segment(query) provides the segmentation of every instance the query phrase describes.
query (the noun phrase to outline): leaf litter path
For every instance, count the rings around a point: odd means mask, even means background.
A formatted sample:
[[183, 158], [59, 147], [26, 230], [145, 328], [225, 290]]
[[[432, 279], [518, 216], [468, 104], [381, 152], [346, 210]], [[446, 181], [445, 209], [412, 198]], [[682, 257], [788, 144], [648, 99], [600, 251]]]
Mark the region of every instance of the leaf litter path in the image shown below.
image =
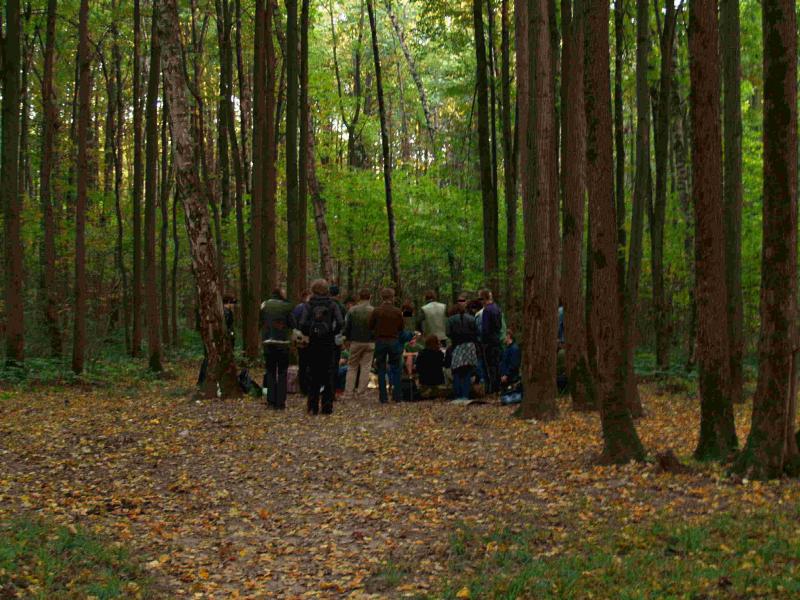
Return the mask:
[[[188, 401], [186, 391], [193, 374], [186, 369], [180, 382], [142, 382], [134, 390], [58, 389], [7, 392], [0, 404], [0, 521], [22, 513], [35, 513], [64, 522], [81, 524], [135, 548], [154, 577], [157, 597], [381, 598], [434, 592], [446, 569], [451, 534], [462, 523], [478, 531], [534, 524], [546, 532], [542, 554], [558, 553], [615, 520], [644, 521], [661, 512], [702, 516], [733, 504], [755, 508], [765, 503], [798, 501], [800, 492], [796, 483], [733, 485], [711, 466], [693, 475], [658, 475], [652, 466], [596, 467], [591, 461], [601, 448], [598, 415], [572, 413], [564, 401], [560, 419], [548, 424], [513, 419], [511, 408], [488, 405], [460, 407], [438, 402], [380, 406], [374, 397], [360, 402], [337, 402], [334, 416], [307, 417], [301, 397], [291, 397], [286, 412], [270, 411], [253, 399], [230, 401]], [[683, 457], [691, 453], [698, 422], [696, 402], [682, 397], [657, 395], [652, 388], [642, 387], [648, 417], [640, 422], [640, 432], [650, 452], [670, 447]], [[405, 575], [397, 587], [383, 588], [375, 575], [388, 560]], [[736, 409], [739, 425], [747, 421], [744, 407]]]

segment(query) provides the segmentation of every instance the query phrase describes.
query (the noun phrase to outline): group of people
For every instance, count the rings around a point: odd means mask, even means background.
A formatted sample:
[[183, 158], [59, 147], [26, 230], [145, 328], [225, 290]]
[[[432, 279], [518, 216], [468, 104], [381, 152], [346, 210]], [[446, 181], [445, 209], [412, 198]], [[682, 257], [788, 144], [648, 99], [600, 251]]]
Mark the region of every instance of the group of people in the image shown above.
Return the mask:
[[260, 321], [266, 371], [263, 381], [269, 407], [285, 409], [291, 346], [296, 345], [298, 356], [298, 381], [301, 392], [307, 396], [307, 409], [310, 414], [332, 414], [340, 363], [345, 371], [343, 392], [346, 398], [357, 398], [365, 395], [373, 367], [377, 373], [378, 396], [381, 403], [403, 400], [403, 375], [419, 386], [420, 397], [427, 398], [452, 396], [458, 399], [467, 399], [475, 388], [492, 395], [519, 379], [520, 351], [490, 290], [482, 290], [474, 301], [463, 295], [448, 309], [431, 290], [425, 294], [425, 301], [415, 316], [412, 303], [397, 307], [394, 289], [384, 288], [380, 293], [380, 302], [373, 307], [371, 291], [363, 288], [356, 299], [340, 302], [338, 287], [320, 279], [313, 282], [309, 291], [296, 306], [288, 302], [282, 290], [278, 289], [262, 304]]

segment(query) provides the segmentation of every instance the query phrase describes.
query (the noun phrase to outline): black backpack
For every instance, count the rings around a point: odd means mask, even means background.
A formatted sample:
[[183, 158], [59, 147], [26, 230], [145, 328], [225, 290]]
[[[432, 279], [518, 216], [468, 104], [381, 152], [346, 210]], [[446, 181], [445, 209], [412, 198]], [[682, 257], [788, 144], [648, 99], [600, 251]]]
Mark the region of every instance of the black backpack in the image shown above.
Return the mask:
[[332, 301], [329, 299], [312, 299], [309, 301], [308, 320], [308, 335], [311, 340], [328, 340], [332, 338], [334, 334], [334, 318]]

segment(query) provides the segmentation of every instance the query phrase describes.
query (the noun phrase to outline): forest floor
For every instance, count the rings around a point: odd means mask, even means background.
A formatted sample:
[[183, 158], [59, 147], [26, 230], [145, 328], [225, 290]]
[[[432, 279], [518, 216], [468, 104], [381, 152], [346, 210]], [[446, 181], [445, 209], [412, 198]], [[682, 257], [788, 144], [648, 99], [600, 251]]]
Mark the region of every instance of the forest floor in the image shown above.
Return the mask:
[[[0, 526], [21, 519], [45, 519], [129, 548], [146, 576], [142, 584], [130, 582], [123, 597], [191, 598], [272, 597], [280, 598], [499, 597], [534, 597], [529, 579], [512, 581], [506, 572], [530, 567], [533, 561], [580, 555], [588, 546], [623, 548], [608, 558], [613, 569], [661, 536], [666, 547], [648, 552], [654, 561], [683, 560], [703, 543], [652, 528], [665, 519], [678, 527], [731, 514], [761, 515], [765, 508], [797, 511], [800, 487], [795, 481], [764, 484], [731, 481], [718, 466], [691, 464], [692, 474], [659, 473], [656, 463], [601, 468], [592, 462], [602, 448], [597, 414], [573, 413], [563, 400], [560, 419], [547, 423], [514, 419], [513, 409], [494, 405], [455, 406], [430, 402], [380, 406], [375, 398], [357, 402], [336, 402], [334, 416], [307, 417], [301, 397], [291, 397], [286, 412], [268, 411], [260, 400], [200, 401], [190, 398], [194, 371], [186, 367], [164, 381], [148, 380], [109, 388], [91, 386], [8, 388], [0, 393]], [[650, 454], [669, 449], [688, 460], [698, 431], [699, 413], [696, 400], [644, 384], [640, 387], [647, 416], [639, 422], [639, 432]], [[44, 589], [46, 573], [12, 572], [0, 542], [0, 598]], [[781, 593], [796, 576], [800, 558], [800, 530], [795, 512], [788, 521], [788, 556], [771, 587]], [[563, 591], [581, 577], [602, 572], [601, 566], [573, 563], [561, 582], [548, 581], [545, 591], [557, 597], [590, 597], [592, 592]], [[753, 583], [715, 572], [703, 574], [713, 595], [744, 586], [741, 597], [755, 597]], [[757, 569], [765, 557], [749, 555], [744, 544], [740, 563], [717, 568]], [[741, 441], [745, 439], [748, 406], [736, 408]], [[715, 550], [738, 557], [736, 541], [721, 540]], [[490, 590], [479, 587], [498, 579], [503, 580]], [[718, 538], [728, 526], [717, 524]]]

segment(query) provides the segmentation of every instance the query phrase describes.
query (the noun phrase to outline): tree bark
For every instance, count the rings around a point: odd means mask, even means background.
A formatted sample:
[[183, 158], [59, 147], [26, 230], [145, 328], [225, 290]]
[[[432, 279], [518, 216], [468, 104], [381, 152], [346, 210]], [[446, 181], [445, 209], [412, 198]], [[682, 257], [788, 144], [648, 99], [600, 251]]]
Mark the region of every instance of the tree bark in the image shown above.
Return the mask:
[[227, 332], [223, 314], [222, 295], [216, 269], [214, 244], [211, 232], [208, 211], [200, 186], [197, 170], [196, 145], [191, 138], [190, 117], [186, 95], [187, 89], [176, 0], [163, 0], [158, 21], [158, 34], [162, 49], [162, 68], [165, 86], [165, 95], [170, 107], [170, 126], [173, 148], [177, 191], [184, 205], [193, 269], [197, 285], [200, 319], [200, 332], [205, 346], [208, 359], [208, 374], [202, 391], [206, 397], [217, 397], [217, 383], [220, 394], [224, 397], [240, 395], [231, 340]]
[[268, 298], [272, 290], [277, 284], [277, 228], [276, 205], [277, 183], [277, 134], [278, 129], [276, 115], [280, 112], [276, 107], [275, 85], [276, 59], [273, 39], [274, 5], [271, 0], [267, 0], [265, 11], [265, 28], [264, 37], [266, 49], [266, 113], [265, 136], [263, 141], [265, 166], [263, 172], [264, 200], [262, 206], [262, 225], [264, 232], [262, 243], [262, 298]]
[[173, 254], [171, 280], [171, 319], [172, 333], [171, 338], [173, 347], [177, 349], [180, 345], [180, 339], [178, 335], [178, 297], [177, 288], [179, 257], [179, 241], [177, 220], [178, 194], [176, 189], [173, 195], [172, 212], [172, 226]]
[[309, 0], [302, 0], [301, 6], [300, 29], [300, 40], [299, 117], [299, 126], [300, 136], [299, 140], [298, 175], [299, 180], [298, 195], [298, 232], [299, 238], [298, 251], [300, 255], [298, 261], [301, 266], [301, 274], [302, 280], [298, 279], [299, 284], [298, 291], [305, 286], [308, 260], [307, 261], [308, 235], [307, 231], [308, 197], [309, 186], [308, 177], [308, 150], [309, 128], [311, 124], [311, 115], [308, 89], [309, 81]]
[[141, 23], [140, 0], [134, 0], [134, 38], [133, 63], [133, 126], [134, 140], [133, 163], [132, 231], [133, 235], [132, 276], [133, 323], [132, 332], [131, 352], [134, 357], [139, 356], [142, 343], [142, 220], [141, 210], [144, 179], [142, 152], [142, 110], [141, 77]]
[[520, 109], [527, 112], [528, 131], [525, 136], [528, 162], [521, 171], [528, 177], [523, 196], [523, 209], [525, 244], [524, 322], [523, 337], [523, 384], [524, 394], [520, 410], [520, 417], [544, 420], [555, 418], [558, 413], [556, 402], [557, 284], [557, 271], [559, 244], [558, 223], [558, 181], [555, 137], [556, 127], [552, 48], [550, 41], [548, 0], [528, 0], [526, 8], [529, 58], [527, 63], [528, 71], [517, 76], [527, 78], [528, 96], [520, 98]]
[[562, 112], [562, 172], [563, 216], [561, 290], [560, 295], [564, 310], [566, 373], [574, 410], [595, 410], [598, 406], [588, 361], [584, 297], [581, 283], [586, 187], [586, 120], [584, 94], [585, 24], [585, 6], [583, 0], [562, 0], [561, 13], [563, 26], [562, 81], [562, 106], [571, 108]]
[[623, 463], [644, 458], [644, 451], [635, 428], [625, 397], [623, 342], [623, 318], [619, 290], [617, 258], [617, 218], [614, 198], [611, 105], [609, 83], [609, 4], [603, 0], [591, 0], [587, 6], [587, 42], [586, 46], [587, 180], [593, 182], [589, 187], [589, 203], [592, 275], [591, 295], [592, 327], [591, 337], [596, 349], [593, 354], [596, 365], [597, 382], [604, 447], [600, 460], [606, 463]]
[[226, 223], [231, 210], [230, 173], [229, 141], [228, 130], [230, 97], [232, 92], [230, 85], [229, 68], [231, 64], [229, 60], [230, 52], [230, 21], [228, 17], [228, 0], [215, 0], [218, 48], [219, 57], [218, 84], [219, 90], [217, 120], [217, 153], [219, 172], [219, 187], [221, 194], [221, 218]]
[[764, 93], [763, 118], [763, 228], [761, 292], [760, 303], [761, 329], [759, 341], [759, 374], [753, 405], [751, 430], [745, 448], [734, 463], [734, 470], [749, 478], [762, 479], [779, 479], [786, 473], [797, 477], [800, 458], [795, 440], [795, 413], [797, 337], [797, 114], [797, 37], [796, 4], [791, 0], [766, 0], [762, 3], [763, 69]]
[[681, 5], [676, 9], [673, 2], [667, 1], [665, 5], [664, 23], [660, 38], [660, 72], [658, 89], [654, 109], [655, 118], [654, 139], [656, 174], [655, 202], [648, 212], [650, 222], [652, 287], [656, 341], [656, 365], [661, 370], [667, 370], [669, 363], [671, 322], [664, 284], [664, 233], [666, 214], [669, 141], [670, 134], [669, 125], [672, 113], [673, 50], [677, 15]]
[[88, 41], [88, 0], [81, 0], [79, 12], [79, 27], [78, 58], [79, 69], [78, 86], [77, 155], [77, 190], [75, 212], [75, 278], [74, 319], [72, 369], [77, 375], [83, 373], [86, 341], [86, 308], [85, 237], [88, 169], [87, 152], [87, 138], [90, 114], [90, 77], [91, 60]]
[[6, 362], [11, 364], [24, 362], [24, 308], [23, 289], [24, 281], [21, 227], [22, 199], [18, 184], [19, 168], [20, 118], [20, 40], [21, 20], [19, 0], [7, 0], [6, 5], [6, 32], [4, 37], [2, 119], [2, 153], [0, 169], [0, 178], [4, 183], [0, 188], [0, 198], [4, 211], [5, 271], [5, 312]]
[[248, 76], [247, 67], [244, 61], [242, 38], [241, 0], [234, 0], [235, 7], [236, 30], [235, 35], [237, 70], [240, 105], [240, 130], [241, 142], [240, 161], [242, 168], [246, 194], [250, 195], [252, 190], [250, 167], [250, 155], [248, 151], [251, 108], [252, 101]]
[[56, 260], [56, 227], [53, 206], [51, 177], [55, 159], [55, 146], [58, 123], [58, 111], [53, 83], [57, 0], [48, 0], [47, 9], [46, 35], [41, 95], [43, 108], [42, 120], [40, 178], [39, 182], [43, 232], [40, 284], [43, 301], [43, 314], [50, 346], [50, 352], [53, 357], [60, 357], [62, 353], [62, 337], [58, 314], [58, 302]]
[[159, 200], [161, 213], [160, 250], [160, 262], [159, 287], [162, 340], [164, 345], [170, 345], [170, 319], [168, 289], [168, 247], [169, 225], [169, 201], [172, 177], [171, 165], [169, 159], [169, 153], [167, 127], [168, 115], [168, 104], [162, 101], [161, 142], [161, 177], [160, 196]]
[[372, 0], [367, 0], [367, 6], [370, 25], [373, 57], [379, 108], [385, 195], [388, 225], [389, 251], [393, 283], [398, 297], [402, 297], [402, 287], [399, 256], [396, 237], [396, 228], [393, 208], [391, 178], [392, 172], [391, 151], [388, 132], [387, 118], [384, 97], [375, 13]]
[[287, 270], [287, 285], [288, 297], [293, 298], [299, 295], [304, 286], [304, 271], [302, 263], [302, 253], [299, 247], [302, 242], [301, 228], [298, 168], [298, 112], [299, 104], [298, 93], [299, 89], [298, 70], [299, 65], [298, 54], [298, 27], [297, 0], [285, 0], [286, 12], [286, 67], [287, 71], [286, 104], [286, 149], [285, 153], [286, 171], [285, 179], [286, 195], [288, 259]]
[[722, 152], [720, 120], [720, 101], [719, 42], [716, 1], [710, 0], [690, 0], [689, 26], [690, 79], [691, 85], [692, 173], [695, 222], [696, 298], [698, 310], [697, 352], [699, 367], [699, 391], [701, 399], [701, 417], [700, 438], [695, 453], [696, 458], [704, 460], [725, 460], [737, 445], [732, 406], [729, 390], [730, 359], [727, 322], [722, 184]]
[[308, 171], [308, 186], [314, 212], [315, 229], [317, 233], [322, 277], [329, 281], [333, 278], [334, 266], [330, 238], [326, 218], [326, 207], [320, 184], [316, 175], [314, 134], [309, 113], [307, 117], [309, 122], [306, 128], [308, 139], [306, 145], [306, 163]]
[[482, 10], [482, 0], [473, 0], [472, 5], [476, 61], [477, 110], [479, 148], [480, 180], [483, 210], [483, 240], [484, 276], [486, 285], [497, 293], [498, 261], [498, 221], [497, 200], [493, 192], [493, 186], [491, 160], [491, 145], [489, 125], [489, 108], [486, 49]]
[[517, 258], [516, 250], [517, 236], [517, 195], [516, 166], [514, 162], [514, 133], [512, 129], [512, 119], [510, 50], [511, 42], [510, 37], [509, 0], [502, 0], [501, 9], [501, 96], [502, 118], [504, 189], [506, 207], [506, 274], [505, 303], [506, 313], [515, 314], [515, 293], [517, 274], [516, 264]]
[[743, 300], [741, 275], [742, 265], [741, 251], [743, 186], [742, 179], [742, 139], [740, 43], [739, 0], [720, 0], [720, 24], [723, 88], [723, 125], [724, 147], [723, 183], [726, 269], [725, 274], [728, 291], [728, 327], [730, 351], [730, 373], [729, 380], [731, 401], [735, 403], [744, 403], [743, 390], [744, 379], [743, 368], [744, 340], [743, 333]]
[[619, 271], [618, 281], [620, 286], [620, 293], [624, 294], [625, 272], [625, 250], [627, 233], [625, 227], [626, 218], [625, 195], [625, 148], [623, 114], [623, 94], [622, 79], [624, 55], [625, 17], [625, 0], [614, 0], [615, 63], [614, 82], [614, 107], [615, 195], [618, 245], [617, 264]]

